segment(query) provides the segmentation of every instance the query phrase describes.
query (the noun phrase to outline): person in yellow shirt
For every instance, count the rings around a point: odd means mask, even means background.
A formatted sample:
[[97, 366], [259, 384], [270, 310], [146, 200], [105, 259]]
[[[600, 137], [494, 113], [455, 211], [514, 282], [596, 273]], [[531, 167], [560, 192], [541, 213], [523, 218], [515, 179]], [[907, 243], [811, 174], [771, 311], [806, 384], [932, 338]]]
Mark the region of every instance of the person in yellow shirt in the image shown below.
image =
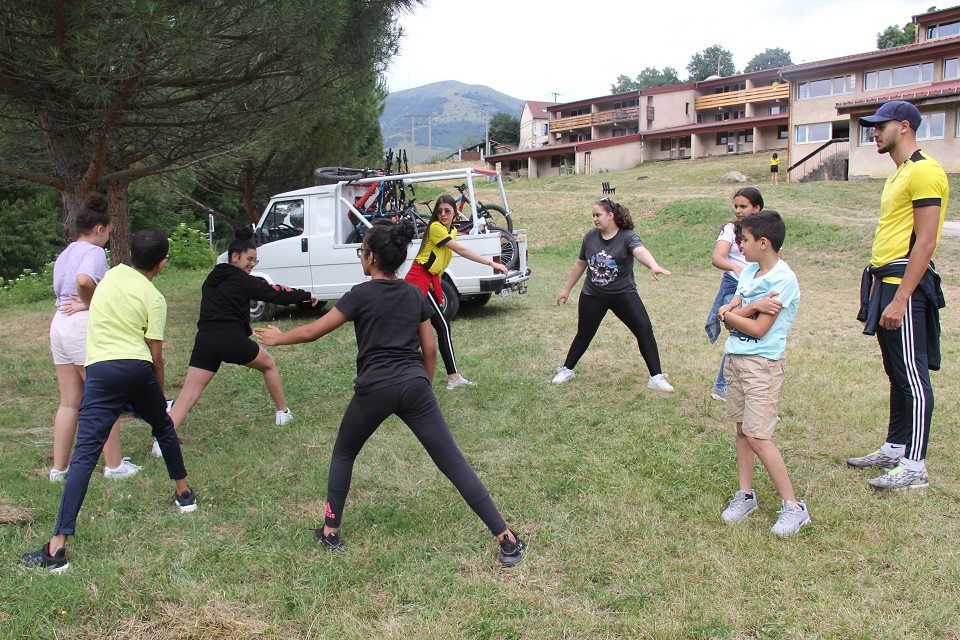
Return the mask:
[[457, 212], [454, 197], [444, 193], [437, 200], [417, 256], [404, 279], [420, 288], [427, 297], [434, 311], [431, 322], [438, 335], [439, 349], [448, 375], [447, 390], [475, 384], [459, 374], [454, 353], [450, 326], [439, 307], [443, 302], [441, 279], [455, 252], [465, 258], [491, 267], [496, 271], [507, 274], [507, 267], [484, 256], [456, 241], [457, 230], [452, 225]]
[[779, 166], [779, 158], [778, 153], [774, 152], [770, 160], [771, 184], [775, 185], [778, 184]]
[[184, 514], [198, 509], [196, 499], [187, 482], [180, 444], [169, 415], [163, 390], [164, 380], [163, 341], [167, 309], [165, 299], [151, 282], [170, 260], [168, 238], [161, 231], [146, 229], [136, 233], [131, 244], [133, 267], [121, 264], [109, 270], [95, 290], [90, 306], [87, 332], [86, 379], [80, 408], [76, 442], [52, 537], [41, 549], [19, 556], [22, 564], [60, 574], [69, 567], [65, 547], [67, 536], [75, 534], [76, 520], [87, 490], [92, 472], [114, 423], [126, 404], [151, 425], [153, 434], [159, 443], [169, 475], [176, 483], [174, 502]]
[[886, 468], [888, 472], [868, 482], [876, 490], [925, 489], [929, 484], [925, 460], [934, 403], [929, 371], [940, 369], [939, 334], [939, 309], [945, 306], [940, 279], [931, 260], [940, 238], [949, 197], [949, 188], [945, 172], [937, 162], [917, 147], [916, 134], [923, 118], [916, 106], [904, 101], [891, 101], [880, 106], [876, 113], [859, 119], [860, 127], [872, 127], [878, 153], [889, 154], [897, 168], [886, 181], [881, 198], [881, 213], [875, 233], [870, 264], [864, 271], [861, 283], [859, 320], [864, 323], [864, 334], [877, 335], [885, 371], [890, 381], [890, 410], [887, 439], [879, 449], [862, 457], [847, 458], [847, 465], [859, 469]]

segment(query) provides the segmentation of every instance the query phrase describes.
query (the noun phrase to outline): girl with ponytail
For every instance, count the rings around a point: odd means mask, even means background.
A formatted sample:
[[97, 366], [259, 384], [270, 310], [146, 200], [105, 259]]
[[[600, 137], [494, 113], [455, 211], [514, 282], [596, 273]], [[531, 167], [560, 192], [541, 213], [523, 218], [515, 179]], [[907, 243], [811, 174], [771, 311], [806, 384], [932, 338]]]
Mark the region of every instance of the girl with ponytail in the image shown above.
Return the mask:
[[381, 223], [368, 230], [359, 251], [363, 272], [372, 279], [356, 285], [325, 315], [312, 323], [284, 332], [272, 326], [254, 331], [262, 343], [269, 345], [284, 345], [315, 341], [348, 321], [353, 321], [358, 348], [355, 393], [343, 416], [333, 450], [329, 471], [324, 525], [315, 530], [315, 537], [323, 547], [335, 551], [344, 551], [339, 533], [344, 506], [350, 486], [355, 460], [364, 444], [390, 415], [396, 415], [407, 424], [445, 476], [453, 483], [464, 499], [498, 539], [500, 564], [511, 566], [520, 562], [526, 546], [508, 527], [482, 483], [455, 443], [431, 387], [436, 355], [430, 318], [436, 312], [417, 287], [397, 277], [397, 272], [404, 262], [415, 231], [408, 220], [397, 224]]

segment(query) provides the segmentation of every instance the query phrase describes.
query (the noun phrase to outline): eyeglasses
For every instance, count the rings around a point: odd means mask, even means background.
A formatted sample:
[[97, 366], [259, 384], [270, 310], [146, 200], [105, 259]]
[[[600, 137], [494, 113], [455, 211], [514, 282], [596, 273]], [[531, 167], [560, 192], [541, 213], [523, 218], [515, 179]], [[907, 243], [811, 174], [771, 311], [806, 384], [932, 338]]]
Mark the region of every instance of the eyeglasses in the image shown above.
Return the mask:
[[363, 253], [363, 249], [361, 246], [360, 248], [357, 248], [356, 253], [357, 251], [357, 256], [359, 259], [362, 255]]
[[256, 258], [246, 258], [245, 260], [246, 264], [253, 266], [256, 266], [259, 262], [260, 261]]
[[165, 257], [166, 262], [171, 260], [171, 256], [172, 255], [168, 254]]

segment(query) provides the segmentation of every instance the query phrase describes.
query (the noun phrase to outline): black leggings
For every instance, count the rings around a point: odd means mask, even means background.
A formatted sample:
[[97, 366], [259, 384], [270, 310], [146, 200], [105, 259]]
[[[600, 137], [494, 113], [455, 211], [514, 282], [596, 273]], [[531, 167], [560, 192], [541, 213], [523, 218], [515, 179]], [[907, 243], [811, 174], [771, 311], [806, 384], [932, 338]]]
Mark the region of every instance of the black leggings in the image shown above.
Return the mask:
[[487, 490], [457, 446], [444, 419], [430, 385], [425, 378], [416, 378], [363, 393], [356, 393], [345, 411], [334, 447], [329, 472], [325, 525], [339, 529], [345, 501], [350, 487], [354, 462], [365, 442], [391, 414], [395, 414], [408, 425], [442, 473], [452, 482], [464, 499], [495, 536], [507, 530], [507, 525], [494, 504]]
[[449, 323], [442, 313], [439, 302], [437, 300], [434, 291], [430, 290], [427, 294], [427, 298], [435, 312], [431, 317], [431, 323], [437, 333], [438, 343], [438, 347], [448, 376], [458, 373], [452, 342], [452, 335]]
[[639, 350], [652, 377], [662, 373], [658, 349], [649, 317], [637, 292], [633, 290], [613, 297], [590, 296], [581, 292], [579, 300], [579, 312], [577, 333], [572, 343], [564, 364], [566, 368], [573, 369], [586, 351], [608, 310], [612, 310], [617, 317], [626, 325], [638, 340]]

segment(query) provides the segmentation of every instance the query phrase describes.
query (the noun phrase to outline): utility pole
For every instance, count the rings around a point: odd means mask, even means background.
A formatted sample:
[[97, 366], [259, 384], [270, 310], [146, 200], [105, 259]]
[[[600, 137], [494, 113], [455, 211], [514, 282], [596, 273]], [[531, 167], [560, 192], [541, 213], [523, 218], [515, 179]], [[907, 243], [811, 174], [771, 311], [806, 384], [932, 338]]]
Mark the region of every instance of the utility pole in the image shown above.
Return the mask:
[[548, 92], [551, 93], [553, 96], [553, 101], [556, 105], [558, 96], [563, 94], [561, 94], [557, 92]]
[[485, 157], [490, 155], [489, 121], [490, 119], [489, 112], [490, 104], [484, 104], [485, 126]]

